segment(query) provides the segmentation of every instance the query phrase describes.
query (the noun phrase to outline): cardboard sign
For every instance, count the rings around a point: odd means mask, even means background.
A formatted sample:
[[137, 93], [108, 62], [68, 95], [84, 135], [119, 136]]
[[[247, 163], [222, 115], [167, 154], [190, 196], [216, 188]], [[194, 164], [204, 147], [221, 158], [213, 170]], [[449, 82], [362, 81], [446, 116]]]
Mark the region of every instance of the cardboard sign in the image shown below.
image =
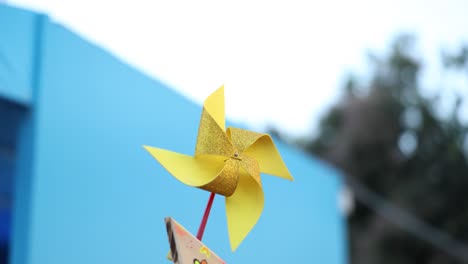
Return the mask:
[[176, 264], [227, 264], [181, 225], [172, 218], [168, 217], [169, 218], [165, 218], [166, 226], [169, 240], [170, 248], [170, 259]]

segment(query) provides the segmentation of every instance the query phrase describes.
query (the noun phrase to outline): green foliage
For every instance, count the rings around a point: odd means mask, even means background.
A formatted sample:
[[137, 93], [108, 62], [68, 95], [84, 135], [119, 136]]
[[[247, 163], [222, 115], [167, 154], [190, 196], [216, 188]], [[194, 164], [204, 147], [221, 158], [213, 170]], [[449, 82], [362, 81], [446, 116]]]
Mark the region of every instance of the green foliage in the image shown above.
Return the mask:
[[[352, 78], [345, 87], [346, 92], [341, 101], [321, 120], [318, 136], [310, 140], [303, 139], [299, 141], [306, 150], [325, 159], [343, 170], [348, 177], [354, 177], [393, 203], [405, 209], [432, 226], [442, 230], [463, 243], [468, 244], [468, 188], [467, 125], [460, 122], [457, 114], [462, 102], [461, 96], [453, 107], [452, 114], [444, 118], [437, 114], [438, 98], [427, 98], [421, 94], [419, 81], [421, 73], [422, 61], [413, 55], [416, 47], [415, 39], [409, 35], [401, 35], [395, 41], [388, 56], [372, 56], [371, 60], [375, 69], [370, 82], [360, 88]], [[358, 201], [355, 208], [349, 219], [352, 264], [380, 263], [463, 263], [435, 247], [418, 239], [408, 232], [389, 223]], [[467, 68], [468, 48], [463, 48], [456, 54], [444, 54], [443, 61], [448, 70]]]

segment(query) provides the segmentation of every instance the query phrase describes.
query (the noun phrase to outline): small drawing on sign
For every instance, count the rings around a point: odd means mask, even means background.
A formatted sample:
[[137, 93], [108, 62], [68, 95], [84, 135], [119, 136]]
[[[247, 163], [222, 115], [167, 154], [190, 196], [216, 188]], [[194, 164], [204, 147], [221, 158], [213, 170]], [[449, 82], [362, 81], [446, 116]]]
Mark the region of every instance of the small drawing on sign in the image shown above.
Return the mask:
[[211, 254], [210, 250], [205, 246], [202, 246], [200, 249], [200, 253], [203, 254], [208, 258], [210, 258]]

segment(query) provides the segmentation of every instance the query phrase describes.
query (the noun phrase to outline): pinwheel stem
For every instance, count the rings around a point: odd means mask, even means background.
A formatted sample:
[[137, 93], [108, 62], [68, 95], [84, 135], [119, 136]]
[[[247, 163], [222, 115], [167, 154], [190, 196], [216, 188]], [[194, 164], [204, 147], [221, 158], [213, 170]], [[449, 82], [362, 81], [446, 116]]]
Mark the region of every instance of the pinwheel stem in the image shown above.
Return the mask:
[[214, 199], [216, 194], [215, 193], [211, 193], [201, 222], [197, 235], [197, 239], [201, 241], [203, 236], [204, 232], [209, 216]]

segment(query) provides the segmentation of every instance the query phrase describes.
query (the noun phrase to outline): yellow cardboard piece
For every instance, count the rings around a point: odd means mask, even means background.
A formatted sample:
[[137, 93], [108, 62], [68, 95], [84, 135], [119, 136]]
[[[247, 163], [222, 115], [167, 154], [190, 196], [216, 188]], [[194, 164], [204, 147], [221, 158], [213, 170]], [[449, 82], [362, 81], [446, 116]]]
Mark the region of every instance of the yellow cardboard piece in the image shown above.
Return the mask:
[[265, 173], [293, 181], [292, 176], [283, 161], [271, 137], [267, 134], [259, 133], [237, 128], [232, 128], [225, 129], [224, 86], [222, 86], [205, 100], [200, 123], [194, 157], [154, 147], [144, 146], [147, 151], [170, 173], [177, 179], [187, 185], [199, 188], [225, 196], [226, 212], [229, 238], [232, 250], [235, 251], [257, 222], [263, 210], [264, 204], [264, 196], [261, 183], [260, 173]]
[[169, 217], [165, 219], [167, 232], [170, 246], [170, 250], [168, 258], [176, 264], [225, 264], [225, 262], [210, 249], [195, 237], [176, 221]]

